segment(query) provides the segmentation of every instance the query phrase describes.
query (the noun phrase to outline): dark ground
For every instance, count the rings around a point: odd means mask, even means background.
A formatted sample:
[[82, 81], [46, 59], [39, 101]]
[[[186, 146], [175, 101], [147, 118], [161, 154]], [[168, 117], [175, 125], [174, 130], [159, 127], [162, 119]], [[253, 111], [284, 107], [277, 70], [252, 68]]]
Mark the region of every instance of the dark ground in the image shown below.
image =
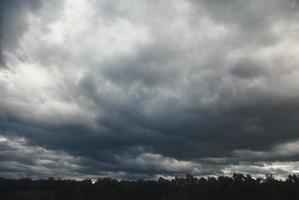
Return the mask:
[[90, 180], [79, 181], [69, 180], [56, 180], [52, 178], [45, 180], [20, 179], [16, 180], [0, 178], [0, 199], [3, 200], [211, 200], [266, 200], [295, 200], [299, 199], [299, 175], [290, 175], [285, 181], [277, 180], [270, 176], [264, 179], [257, 179], [253, 178], [249, 175], [235, 174], [232, 177], [220, 176], [216, 178], [211, 177], [207, 178], [198, 178], [188, 175], [184, 178], [176, 178], [172, 180], [166, 180], [161, 178], [157, 181], [151, 180], [127, 181], [126, 180], [120, 181], [108, 178], [100, 178], [94, 183]]

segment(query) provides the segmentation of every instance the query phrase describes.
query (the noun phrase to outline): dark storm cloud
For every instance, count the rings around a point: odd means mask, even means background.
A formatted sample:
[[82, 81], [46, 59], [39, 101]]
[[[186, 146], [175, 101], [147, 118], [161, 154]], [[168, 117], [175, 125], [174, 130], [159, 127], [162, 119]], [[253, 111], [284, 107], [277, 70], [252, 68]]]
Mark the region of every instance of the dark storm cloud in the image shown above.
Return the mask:
[[0, 174], [4, 176], [33, 176], [42, 177], [49, 176], [83, 178], [103, 175], [132, 178], [191, 173], [198, 175], [210, 175], [231, 173], [237, 171], [256, 174], [271, 173], [283, 176], [290, 172], [298, 170], [298, 117], [299, 112], [298, 97], [298, 22], [297, 6], [294, 1], [242, 1], [236, 0], [214, 1], [161, 1], [157, 2], [139, 1], [132, 4], [126, 1], [107, 1], [87, 2], [79, 0], [60, 2], [33, 1], [4, 1], [2, 5], [1, 48], [6, 67], [0, 69], [0, 149]]
[[234, 67], [231, 72], [232, 74], [242, 79], [251, 79], [258, 78], [262, 76], [265, 76], [267, 73], [263, 66], [260, 65], [260, 63], [252, 61], [253, 60], [245, 60], [247, 59], [239, 61]]

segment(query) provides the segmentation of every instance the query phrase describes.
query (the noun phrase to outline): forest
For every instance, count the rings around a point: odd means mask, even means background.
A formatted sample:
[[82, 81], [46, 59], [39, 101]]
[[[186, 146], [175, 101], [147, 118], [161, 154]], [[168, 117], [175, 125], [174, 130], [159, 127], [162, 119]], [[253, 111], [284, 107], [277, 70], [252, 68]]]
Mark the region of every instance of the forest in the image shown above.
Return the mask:
[[52, 178], [36, 180], [28, 179], [12, 179], [0, 178], [0, 199], [3, 200], [292, 200], [299, 199], [299, 175], [289, 175], [287, 179], [283, 180], [277, 180], [272, 175], [268, 175], [264, 178], [254, 178], [250, 175], [238, 174], [233, 174], [233, 176], [224, 176], [200, 178], [188, 174], [184, 177], [176, 177], [170, 180], [162, 178], [155, 180], [119, 180], [111, 178], [99, 178], [94, 182], [90, 180], [84, 180], [80, 181], [72, 180], [61, 180]]

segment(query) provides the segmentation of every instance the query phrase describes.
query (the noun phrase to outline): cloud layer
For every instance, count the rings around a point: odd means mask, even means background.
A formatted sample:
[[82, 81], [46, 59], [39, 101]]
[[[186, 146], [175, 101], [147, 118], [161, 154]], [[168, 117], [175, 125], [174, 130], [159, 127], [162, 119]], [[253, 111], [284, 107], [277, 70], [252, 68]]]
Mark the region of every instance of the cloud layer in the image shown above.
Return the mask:
[[298, 1], [256, 0], [247, 2], [239, 0], [204, 0], [126, 1], [114, 0], [86, 1], [80, 0], [50, 1], [36, 0], [24, 1], [2, 1], [1, 14], [0, 120], [1, 176], [11, 176], [15, 173], [28, 176], [87, 177], [106, 175], [122, 177], [153, 177], [157, 175], [172, 175], [190, 173], [197, 175], [210, 175], [231, 173], [237, 171], [256, 174], [273, 173], [281, 176], [298, 171], [299, 140], [298, 127], [299, 117], [298, 89], [299, 79], [299, 28]]

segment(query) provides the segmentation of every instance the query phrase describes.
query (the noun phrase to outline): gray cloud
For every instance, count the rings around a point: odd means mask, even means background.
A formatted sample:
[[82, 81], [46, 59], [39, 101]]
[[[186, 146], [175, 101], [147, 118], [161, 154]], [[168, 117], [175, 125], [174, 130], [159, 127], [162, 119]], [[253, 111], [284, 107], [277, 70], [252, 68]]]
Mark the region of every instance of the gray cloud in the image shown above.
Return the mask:
[[[14, 173], [27, 176], [89, 177], [104, 175], [134, 178], [191, 173], [202, 175], [224, 174], [238, 171], [258, 174], [271, 172], [281, 176], [297, 171], [298, 111], [298, 25], [297, 2], [290, 0], [253, 1], [247, 2], [236, 0], [214, 1], [169, 0], [156, 2], [142, 1], [135, 2], [127, 1], [51, 1], [33, 0], [29, 1], [6, 1], [2, 3], [1, 32], [1, 50], [2, 54], [0, 76], [0, 108], [1, 154], [0, 169], [2, 175], [10, 176]], [[46, 159], [46, 164], [39, 161]], [[60, 164], [65, 159], [66, 165]]]

